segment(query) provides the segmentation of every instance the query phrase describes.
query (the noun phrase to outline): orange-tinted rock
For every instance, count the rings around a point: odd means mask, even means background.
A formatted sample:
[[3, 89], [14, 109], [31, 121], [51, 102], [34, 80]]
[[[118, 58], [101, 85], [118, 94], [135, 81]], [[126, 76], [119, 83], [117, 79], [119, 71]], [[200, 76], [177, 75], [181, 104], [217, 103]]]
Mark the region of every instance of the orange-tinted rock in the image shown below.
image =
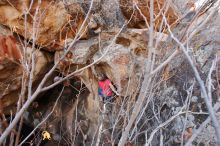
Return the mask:
[[[149, 26], [150, 20], [150, 12], [149, 8], [150, 4], [150, 0], [119, 0], [120, 6], [121, 9], [124, 16], [127, 20], [131, 20], [129, 24], [129, 27], [136, 28], [146, 28], [147, 26], [144, 17], [146, 18], [148, 24]], [[161, 23], [162, 23], [162, 18], [163, 16], [161, 12], [162, 12], [164, 13], [167, 19], [167, 21], [171, 26], [175, 23], [178, 18], [178, 15], [173, 6], [172, 3], [168, 6], [168, 4], [166, 1], [162, 0], [154, 0], [154, 24], [156, 26], [154, 26], [157, 31], [159, 31]], [[163, 23], [163, 30], [167, 28], [166, 27]], [[137, 7], [134, 6], [135, 2], [137, 5]]]
[[[18, 99], [20, 94], [21, 84], [24, 68], [21, 63], [21, 61], [23, 58], [23, 53], [21, 48], [21, 44], [16, 39], [7, 28], [0, 25], [0, 79], [0, 113], [2, 112], [8, 114], [9, 114], [10, 110], [15, 111], [16, 107], [14, 106]], [[36, 49], [35, 54], [35, 58], [36, 63], [35, 68], [33, 74], [33, 80], [34, 84], [41, 78], [43, 77], [45, 73], [48, 69], [48, 66], [51, 60], [49, 56], [42, 51]], [[26, 49], [27, 51], [27, 56], [30, 56], [30, 53], [32, 49], [27, 47]]]
[[13, 60], [17, 60], [21, 59], [22, 56], [21, 53], [20, 49], [17, 47], [15, 38], [13, 36], [9, 36], [5, 37], [4, 36], [0, 36], [0, 61], [4, 59], [5, 58], [11, 59]]
[[[70, 12], [68, 12], [63, 2], [58, 2], [51, 0], [45, 0], [40, 3], [34, 0], [32, 6], [31, 4], [31, 0], [20, 1], [8, 0], [4, 4], [0, 4], [0, 23], [8, 26], [15, 32], [23, 36], [28, 39], [32, 40], [36, 40], [37, 44], [48, 48], [48, 50], [52, 51], [58, 49], [62, 49], [64, 46], [64, 41], [66, 38], [70, 38], [74, 37], [76, 33], [79, 29], [84, 19], [84, 13], [82, 9], [79, 4], [75, 3], [74, 5], [68, 6], [73, 10]], [[25, 22], [25, 16], [26, 12], [30, 5], [31, 6], [30, 10], [27, 14], [26, 23]], [[85, 34], [87, 32], [84, 28]], [[84, 34], [83, 37], [87, 37]]]

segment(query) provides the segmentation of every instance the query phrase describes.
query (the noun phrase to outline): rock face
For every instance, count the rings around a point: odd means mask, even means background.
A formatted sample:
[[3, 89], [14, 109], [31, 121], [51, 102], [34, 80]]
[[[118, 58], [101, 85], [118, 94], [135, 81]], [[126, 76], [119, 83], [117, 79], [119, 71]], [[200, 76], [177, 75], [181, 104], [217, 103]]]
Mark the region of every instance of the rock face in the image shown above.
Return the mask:
[[[11, 110], [15, 110], [13, 108], [12, 109], [13, 105], [17, 101], [20, 94], [21, 84], [22, 78], [24, 71], [24, 66], [22, 66], [21, 61], [23, 58], [23, 52], [21, 48], [21, 44], [17, 41], [15, 37], [11, 35], [10, 31], [6, 28], [2, 26], [1, 25], [2, 33], [1, 31], [0, 42], [0, 75], [1, 73], [0, 80], [0, 111], [7, 113]], [[49, 55], [46, 55], [45, 52], [39, 51], [41, 50], [37, 50], [35, 51], [36, 61], [36, 65], [33, 74], [33, 82], [35, 82], [39, 80], [44, 74], [48, 69], [49, 68], [47, 68], [51, 60]], [[27, 48], [27, 55], [31, 56], [30, 55], [32, 49], [31, 48]]]
[[[69, 53], [68, 53], [63, 61], [66, 62], [70, 62], [72, 64], [76, 64], [78, 65], [83, 64], [87, 64], [88, 60], [98, 51], [98, 42], [97, 44], [98, 39], [96, 38], [92, 38], [88, 40], [83, 40], [79, 41], [71, 48]], [[55, 54], [55, 62], [57, 62], [61, 57], [64, 53], [64, 51], [57, 51]], [[58, 68], [62, 68], [60, 65]]]
[[0, 40], [1, 48], [0, 53], [1, 59], [0, 57], [1, 62], [2, 60], [6, 60], [4, 59], [6, 58], [16, 61], [20, 60], [22, 56], [21, 57], [21, 52], [19, 48], [16, 45], [16, 41], [14, 37], [12, 36], [7, 36], [5, 37], [1, 36]]
[[[9, 28], [0, 25], [0, 112], [9, 115], [10, 111], [16, 109], [16, 103], [20, 94], [22, 78], [26, 70], [26, 65], [31, 64], [23, 64], [24, 52], [23, 41], [32, 40], [27, 46], [27, 58], [31, 58], [31, 53], [34, 53], [36, 63], [33, 75], [33, 91], [49, 69], [51, 64], [59, 63], [55, 71], [58, 79], [68, 75], [93, 63], [93, 65], [74, 75], [63, 84], [59, 85], [48, 91], [31, 106], [24, 115], [25, 123], [35, 126], [52, 111], [51, 117], [39, 129], [49, 131], [53, 136], [53, 140], [63, 144], [82, 145], [92, 145], [98, 136], [98, 131], [103, 121], [103, 128], [100, 145], [111, 140], [112, 145], [117, 143], [128, 122], [136, 100], [139, 94], [145, 72], [146, 64], [151, 61], [148, 57], [149, 53], [148, 46], [149, 37], [148, 30], [139, 28], [147, 28], [144, 17], [149, 24], [149, 1], [139, 0], [95, 0], [94, 7], [88, 21], [89, 35], [87, 35], [87, 28], [83, 29], [83, 38], [89, 37], [85, 40], [77, 40], [63, 59], [59, 60], [70, 44], [82, 23], [89, 6], [91, 0], [82, 1], [78, 0], [58, 1], [53, 0], [37, 1], [14, 1], [0, 0], [0, 23], [5, 25]], [[160, 128], [164, 136], [163, 142], [169, 144], [176, 144], [181, 142], [181, 135], [186, 142], [192, 135], [194, 130], [207, 117], [205, 104], [202, 98], [198, 85], [195, 81], [193, 72], [183, 54], [179, 53], [172, 61], [153, 77], [150, 92], [143, 104], [147, 106], [136, 120], [140, 123], [133, 124], [128, 145], [135, 141], [134, 145], [144, 145], [153, 130], [157, 130], [159, 125], [168, 120], [185, 106], [190, 111], [188, 115], [181, 114]], [[192, 24], [192, 19], [195, 13], [187, 6], [187, 2], [183, 1], [178, 6], [185, 5], [180, 14], [184, 14], [184, 8], [191, 11], [190, 17], [185, 17], [175, 26], [175, 22], [180, 16], [174, 5], [163, 0], [154, 0], [155, 24], [154, 43], [159, 42], [155, 47], [153, 54], [155, 61], [154, 68], [163, 63], [171, 53], [179, 47], [171, 38], [166, 30], [166, 26], [159, 26], [163, 22], [161, 12], [165, 13], [168, 23], [176, 29], [171, 29], [177, 38], [181, 38], [186, 29], [189, 33], [196, 29], [205, 19], [210, 11], [202, 13]], [[213, 60], [219, 57], [220, 31], [219, 23], [220, 15], [217, 11], [211, 20], [193, 37], [187, 45], [189, 53], [200, 72], [199, 72], [205, 82]], [[109, 113], [105, 114], [103, 103], [98, 94], [98, 81], [97, 77], [99, 73], [103, 73], [109, 78], [121, 96], [116, 96]], [[212, 95], [214, 104], [219, 98], [219, 78], [220, 72], [218, 68], [213, 73], [216, 77], [212, 76], [213, 89]], [[128, 27], [133, 29], [125, 27], [117, 37], [116, 36], [125, 19], [128, 20], [132, 17]], [[152, 141], [152, 145], [160, 145], [159, 141], [161, 133], [156, 132]], [[213, 127], [209, 124], [208, 129], [212, 141], [216, 140], [213, 131]], [[201, 141], [205, 133], [201, 133], [197, 142]], [[35, 37], [32, 33], [38, 28], [38, 33]], [[32, 5], [26, 16], [28, 5]], [[26, 27], [23, 23], [27, 19]], [[49, 81], [53, 82], [53, 75]], [[120, 8], [124, 17], [120, 14]], [[160, 27], [163, 33], [159, 33]], [[11, 31], [19, 34], [15, 35]]]
[[[46, 47], [50, 50], [62, 49], [64, 45], [64, 40], [67, 38], [71, 38], [75, 36], [81, 25], [84, 17], [84, 13], [82, 9], [79, 4], [75, 3], [74, 4], [65, 6], [63, 2], [57, 2], [52, 0], [48, 0], [39, 2], [35, 1], [31, 2], [31, 0], [19, 1], [13, 1], [5, 1], [0, 4], [0, 23], [8, 26], [15, 32], [25, 37], [26, 38], [31, 40], [41, 46]], [[84, 34], [86, 34], [86, 30], [83, 29]], [[84, 37], [85, 39], [86, 35], [83, 35]]]
[[[15, 104], [18, 99], [20, 94], [21, 84], [24, 69], [23, 66], [21, 64], [7, 58], [0, 62], [1, 69], [0, 70], [1, 75], [0, 79], [1, 83], [0, 90], [0, 101], [1, 105], [0, 109], [5, 113], [12, 109], [13, 105], [14, 104]], [[49, 69], [48, 66], [50, 65], [51, 57], [43, 52], [39, 51], [36, 51], [36, 64], [35, 69], [33, 75], [33, 82], [35, 87], [38, 84], [34, 84], [40, 79], [41, 79], [48, 70]]]
[[[141, 36], [145, 35], [146, 31], [144, 30], [129, 30], [119, 35], [119, 37], [115, 40], [112, 38], [115, 36], [104, 33], [100, 34], [101, 41], [98, 37], [95, 37], [85, 41], [83, 40], [79, 41], [72, 47], [70, 51], [64, 59], [60, 61], [58, 68], [64, 75], [66, 75], [88, 64], [99, 60], [96, 65], [89, 70], [90, 74], [94, 74], [97, 79], [97, 74], [102, 73], [106, 74], [114, 83], [119, 90], [120, 90], [122, 95], [127, 95], [127, 96], [131, 95], [135, 92], [138, 85], [138, 79], [143, 71], [143, 65], [146, 60], [147, 54], [146, 44], [147, 40], [142, 38]], [[55, 62], [57, 62], [64, 51], [57, 51], [55, 55]], [[85, 86], [93, 78], [86, 75], [87, 81], [81, 80], [85, 82]], [[88, 71], [85, 71], [77, 76], [84, 76], [82, 75]], [[96, 88], [96, 81], [91, 86]], [[131, 86], [128, 88], [128, 82]], [[97, 92], [97, 88], [93, 90]]]
[[[121, 9], [123, 14], [128, 21], [130, 20], [129, 25], [130, 27], [135, 28], [144, 28], [149, 27], [150, 19], [149, 7], [150, 5], [150, 0], [119, 0], [120, 6]], [[164, 31], [166, 28], [166, 27], [162, 22], [163, 16], [162, 12], [166, 16], [168, 24], [172, 26], [173, 25], [174, 25], [179, 16], [178, 12], [175, 8], [175, 6], [171, 3], [167, 2], [163, 0], [157, 0], [159, 1], [154, 1], [154, 12], [155, 18], [154, 22], [155, 26], [155, 30], [159, 31], [161, 26]], [[146, 23], [145, 21], [146, 18]]]
[[[85, 111], [83, 117], [87, 119], [86, 123], [89, 125], [85, 131], [88, 143], [89, 144], [94, 137], [94, 132], [100, 127], [96, 124], [100, 122], [100, 108], [102, 108], [101, 100], [98, 96], [98, 83], [97, 74], [102, 73], [106, 74], [108, 77], [117, 88], [121, 96], [132, 97], [130, 98], [134, 99], [139, 86], [139, 79], [143, 72], [144, 62], [147, 61], [147, 51], [146, 46], [147, 38], [143, 39], [142, 36], [147, 34], [147, 30], [128, 30], [120, 34], [118, 38], [114, 41], [114, 36], [115, 32], [111, 33], [101, 33], [99, 37], [94, 37], [85, 41], [83, 40], [78, 41], [71, 49], [64, 59], [59, 62], [58, 68], [64, 76], [69, 74], [95, 61], [99, 60], [95, 65], [82, 71], [82, 72], [78, 74], [77, 73], [75, 77], [79, 78], [85, 85], [90, 93], [83, 102], [77, 106], [80, 108], [82, 103], [86, 104], [84, 108]], [[55, 54], [55, 63], [59, 60], [64, 51], [57, 51]], [[106, 119], [104, 121], [104, 128], [108, 128], [110, 121], [109, 123], [108, 119], [114, 123], [114, 119], [110, 119], [106, 115]], [[108, 132], [104, 133], [109, 136]], [[81, 95], [80, 98], [84, 98]], [[120, 100], [118, 97], [116, 100]], [[118, 111], [115, 108], [114, 111]], [[81, 115], [83, 113], [77, 113]], [[69, 132], [71, 136], [71, 131], [69, 131]], [[83, 119], [82, 117], [79, 119]]]
[[[219, 41], [220, 43], [219, 34], [219, 21], [220, 15], [217, 11], [208, 22], [200, 28], [199, 32], [191, 38], [188, 48], [189, 50], [189, 54], [193, 59], [193, 61], [199, 71], [200, 75], [207, 85], [208, 78], [208, 74], [213, 63], [219, 56]], [[162, 107], [161, 111], [163, 112], [160, 114], [167, 118], [166, 116], [168, 111], [173, 112], [177, 112], [181, 109], [182, 104], [179, 97], [187, 97], [186, 92], [184, 89], [183, 84], [193, 85], [194, 79], [194, 74], [187, 60], [183, 54], [179, 54], [169, 63], [170, 69], [170, 78], [168, 81], [168, 85], [163, 85], [167, 88], [160, 90], [161, 94], [159, 94], [158, 100], [159, 106], [164, 107], [161, 105], [165, 104], [168, 107], [164, 110]], [[208, 116], [202, 115], [193, 115], [189, 114], [184, 121], [182, 116], [180, 116], [169, 126], [166, 127], [171, 131], [175, 133], [175, 136], [171, 136], [172, 142], [176, 145], [180, 143], [182, 132], [184, 136], [194, 134], [195, 131]], [[204, 102], [204, 98], [201, 94], [198, 83], [196, 82], [192, 92], [189, 110], [200, 113], [206, 111], [206, 106]], [[216, 145], [216, 137], [212, 130], [216, 129], [209, 122], [204, 128], [201, 133], [200, 132], [192, 145], [205, 144], [212, 145]], [[188, 32], [193, 32], [207, 17], [209, 13], [203, 13], [197, 20], [193, 22], [189, 28]], [[219, 83], [218, 74], [219, 70], [218, 66], [213, 73], [212, 79], [213, 87], [217, 87]], [[174, 32], [176, 36], [181, 38], [182, 33], [180, 30], [184, 31], [186, 29], [182, 28], [186, 23], [181, 23], [175, 27]], [[212, 92], [213, 104], [218, 104], [215, 102], [219, 100], [219, 89], [213, 89]], [[168, 50], [166, 54], [170, 54], [170, 50]], [[186, 141], [191, 137], [189, 137], [183, 140]], [[189, 132], [191, 126], [192, 130], [193, 131]], [[218, 119], [219, 119], [218, 113], [216, 114]], [[185, 132], [183, 129], [185, 123]], [[215, 63], [219, 64], [219, 60]]]

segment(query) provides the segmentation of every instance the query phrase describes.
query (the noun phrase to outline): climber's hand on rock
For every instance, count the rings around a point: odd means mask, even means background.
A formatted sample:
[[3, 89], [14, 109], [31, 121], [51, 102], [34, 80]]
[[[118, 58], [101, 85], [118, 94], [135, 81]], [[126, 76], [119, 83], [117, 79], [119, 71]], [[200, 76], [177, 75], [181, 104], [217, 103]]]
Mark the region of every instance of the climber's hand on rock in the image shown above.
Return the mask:
[[117, 96], [121, 96], [120, 95], [117, 91], [116, 94]]

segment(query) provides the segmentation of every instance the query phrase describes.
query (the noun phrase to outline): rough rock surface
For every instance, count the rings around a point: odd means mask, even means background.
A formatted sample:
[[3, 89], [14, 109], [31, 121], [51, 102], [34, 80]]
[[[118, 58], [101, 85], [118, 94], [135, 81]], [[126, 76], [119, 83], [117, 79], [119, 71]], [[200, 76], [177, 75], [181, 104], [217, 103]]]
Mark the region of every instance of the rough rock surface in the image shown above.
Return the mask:
[[[0, 23], [8, 26], [15, 32], [31, 40], [41, 46], [46, 47], [50, 50], [62, 49], [64, 45], [64, 41], [66, 38], [70, 38], [74, 37], [76, 33], [79, 29], [83, 21], [84, 13], [82, 9], [79, 4], [75, 3], [74, 4], [65, 6], [63, 2], [59, 2], [52, 0], [40, 1], [42, 2], [33, 1], [32, 4], [30, 0], [20, 1], [15, 1], [6, 1], [0, 4]], [[83, 29], [84, 34], [87, 32]], [[83, 35], [84, 39], [86, 35]], [[31, 8], [28, 7], [31, 6]]]
[[[131, 27], [140, 28], [144, 28], [149, 27], [150, 19], [150, 15], [149, 11], [150, 1], [148, 0], [147, 1], [141, 0], [134, 0], [136, 1], [130, 0], [119, 0], [120, 6], [121, 9], [123, 14], [128, 21], [130, 20], [129, 25]], [[162, 12], [164, 13], [167, 19], [168, 24], [172, 25], [175, 24], [179, 16], [178, 12], [175, 8], [173, 4], [174, 3], [170, 3], [163, 0], [158, 0], [160, 1], [154, 1], [154, 15], [156, 16], [155, 23], [155, 28], [158, 32], [160, 29], [163, 16], [161, 12]], [[162, 28], [165, 29], [167, 29], [166, 28], [165, 24], [164, 27], [162, 24]], [[145, 21], [147, 21], [147, 27]], [[134, 4], [135, 2], [136, 4], [136, 5]], [[162, 7], [162, 11], [161, 10]]]
[[[0, 42], [0, 75], [1, 73], [0, 80], [0, 111], [9, 113], [8, 112], [11, 110], [15, 110], [11, 106], [16, 103], [20, 94], [21, 84], [24, 68], [22, 65], [21, 61], [23, 57], [23, 53], [21, 45], [16, 39], [15, 37], [11, 36], [11, 32], [6, 28], [2, 26], [1, 25], [2, 33], [1, 31]], [[33, 82], [35, 82], [42, 78], [44, 74], [44, 73], [49, 69], [47, 68], [51, 61], [51, 59], [50, 55], [45, 54], [45, 52], [38, 50], [34, 52], [36, 56], [36, 65], [33, 74]], [[32, 49], [31, 48], [27, 48], [27, 54], [30, 55]]]
[[[96, 64], [91, 71], [91, 73], [96, 75], [100, 73], [105, 73], [114, 83], [121, 93], [123, 95], [130, 96], [138, 89], [134, 88], [138, 86], [138, 79], [141, 75], [143, 71], [143, 65], [146, 60], [147, 54], [146, 44], [147, 40], [140, 37], [146, 34], [146, 30], [129, 30], [123, 33], [114, 41], [113, 39], [113, 35], [106, 35], [105, 33], [101, 34], [100, 41], [98, 36], [85, 41], [83, 40], [79, 41], [72, 47], [70, 51], [64, 59], [60, 61], [58, 69], [66, 75], [87, 64], [99, 60]], [[57, 62], [62, 55], [64, 51], [57, 51], [55, 55], [55, 62]], [[87, 77], [87, 80], [90, 80], [90, 77]], [[96, 84], [94, 81], [93, 88]], [[102, 56], [105, 54], [104, 58]], [[79, 75], [80, 77], [83, 73]], [[75, 66], [78, 65], [78, 68]], [[97, 88], [94, 90], [97, 91]]]
[[[59, 144], [92, 145], [97, 136], [99, 127], [102, 120], [104, 129], [100, 144], [108, 142], [111, 137], [116, 145], [130, 117], [130, 113], [138, 96], [143, 78], [145, 66], [148, 61], [148, 43], [149, 35], [147, 29], [129, 29], [125, 27], [118, 37], [114, 38], [124, 21], [120, 12], [120, 7], [125, 18], [129, 19], [133, 10], [131, 3], [135, 1], [149, 23], [149, 9], [146, 8], [149, 3], [143, 5], [143, 0], [122, 0], [118, 1], [96, 0], [88, 23], [90, 31], [87, 40], [78, 40], [63, 59], [59, 60], [64, 53], [73, 39], [84, 17], [84, 11], [88, 12], [90, 0], [81, 1], [77, 0], [59, 1], [46, 0], [41, 2], [38, 16], [45, 9], [45, 13], [39, 24], [40, 30], [36, 42], [37, 46], [44, 46], [43, 50], [56, 51], [51, 54], [40, 49], [35, 50], [36, 58], [36, 67], [33, 80], [36, 85], [50, 67], [51, 57], [54, 64], [58, 63], [56, 70], [56, 77], [60, 79], [67, 75], [92, 63], [97, 62], [93, 65], [76, 74], [65, 82], [49, 90], [26, 111], [24, 117], [24, 123], [34, 126], [38, 125], [42, 119], [51, 113], [50, 118], [39, 127], [39, 131], [48, 130], [53, 136], [53, 140], [47, 143], [53, 145]], [[149, 106], [142, 113], [142, 117], [130, 132], [129, 144], [143, 145], [152, 132], [161, 124], [180, 111], [183, 106], [190, 111], [186, 118], [184, 113], [178, 116], [158, 130], [154, 137], [151, 145], [159, 145], [161, 133], [158, 131], [162, 131], [164, 144], [180, 144], [182, 135], [185, 143], [191, 137], [193, 133], [207, 117], [207, 109], [200, 91], [199, 85], [195, 80], [194, 74], [183, 54], [179, 52], [168, 65], [155, 75], [152, 82], [152, 98], [147, 98], [143, 104]], [[20, 94], [21, 80], [24, 69], [21, 63], [23, 55], [22, 44], [12, 36], [12, 32], [7, 27], [1, 27], [0, 46], [0, 111], [7, 115], [15, 104]], [[220, 32], [220, 15], [219, 10], [190, 40], [187, 45], [189, 53], [200, 72], [202, 79], [207, 82], [207, 76], [213, 61], [219, 56]], [[10, 1], [15, 7], [10, 6], [8, 1], [0, 1], [0, 23], [9, 27], [15, 32], [27, 39], [31, 39], [33, 20], [30, 14], [34, 15], [37, 5], [35, 0], [32, 8], [27, 16], [27, 36], [24, 35], [24, 28], [23, 21], [24, 15], [23, 10], [30, 1]], [[177, 1], [173, 1], [177, 8], [184, 5], [180, 12], [173, 6], [168, 7], [167, 17], [169, 24], [174, 24], [180, 15], [185, 15], [184, 10], [190, 11], [189, 15], [180, 20], [174, 27], [173, 34], [183, 42], [185, 38], [181, 39], [186, 27], [189, 33], [196, 29], [211, 12], [205, 11], [191, 24], [192, 19], [195, 14], [189, 1], [182, 1], [177, 5]], [[108, 114], [104, 113], [102, 100], [97, 95], [98, 84], [97, 74], [105, 73], [112, 82], [120, 94], [113, 103], [113, 107]], [[154, 42], [160, 41], [154, 53], [156, 61], [155, 67], [159, 65], [174, 51], [178, 48], [177, 44], [172, 40], [168, 32], [165, 33], [154, 32]], [[194, 144], [216, 145], [213, 127], [210, 123], [199, 135]], [[220, 72], [218, 68], [213, 72], [212, 88], [213, 104], [219, 99], [219, 80]], [[143, 18], [135, 7], [134, 15], [128, 27], [146, 28]], [[158, 7], [164, 6], [164, 1], [155, 1], [155, 14], [159, 14]], [[162, 15], [159, 15], [155, 22], [160, 24]], [[76, 15], [76, 11], [80, 13], [76, 20], [72, 22]], [[159, 25], [155, 25], [155, 31], [159, 31]], [[29, 54], [32, 48], [27, 48]], [[53, 81], [53, 76], [48, 80]], [[113, 126], [115, 131], [111, 131]]]

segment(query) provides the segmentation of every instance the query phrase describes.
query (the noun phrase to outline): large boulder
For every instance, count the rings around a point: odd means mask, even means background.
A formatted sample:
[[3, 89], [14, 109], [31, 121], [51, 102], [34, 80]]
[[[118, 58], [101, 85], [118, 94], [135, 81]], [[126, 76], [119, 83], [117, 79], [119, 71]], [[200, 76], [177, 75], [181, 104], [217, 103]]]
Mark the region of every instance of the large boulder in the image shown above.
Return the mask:
[[[0, 42], [0, 75], [1, 73], [0, 80], [0, 111], [4, 113], [8, 113], [11, 109], [12, 111], [16, 109], [13, 105], [15, 104], [19, 97], [21, 88], [21, 85], [23, 74], [25, 70], [24, 66], [20, 63], [23, 57], [23, 53], [21, 48], [21, 44], [17, 41], [15, 37], [11, 35], [10, 31], [6, 29], [7, 28], [1, 26], [0, 28], [5, 31], [1, 31]], [[34, 85], [40, 78], [42, 78], [48, 69], [48, 66], [52, 60], [51, 59], [50, 55], [42, 51], [38, 50], [35, 51], [36, 63], [35, 68], [33, 74], [33, 81]], [[27, 48], [27, 56], [31, 56], [30, 55], [32, 49], [31, 48]]]
[[[144, 66], [147, 60], [147, 53], [148, 55], [147, 45], [148, 37], [147, 39], [148, 31], [146, 30], [129, 29], [122, 33], [114, 41], [114, 36], [116, 32], [108, 33], [100, 33], [100, 41], [98, 36], [90, 39], [86, 41], [80, 40], [71, 48], [69, 53], [59, 62], [58, 68], [63, 74], [65, 76], [95, 61], [99, 60], [94, 66], [79, 73], [76, 76], [80, 77], [91, 93], [97, 92], [97, 74], [102, 73], [106, 74], [110, 80], [111, 80], [121, 93], [121, 95], [126, 96], [132, 95], [138, 88], [139, 79], [143, 72]], [[57, 51], [55, 55], [55, 62], [58, 62], [60, 58], [64, 53], [64, 51]], [[156, 32], [155, 37], [161, 36], [160, 37], [162, 41], [166, 40], [167, 35], [163, 34], [157, 34]]]
[[[62, 49], [66, 38], [71, 38], [75, 36], [81, 25], [84, 19], [84, 13], [78, 2], [73, 5], [64, 5], [63, 1], [58, 2], [53, 0], [46, 0], [41, 2], [28, 0], [24, 1], [16, 1], [10, 0], [0, 3], [0, 23], [8, 26], [15, 32], [23, 36], [27, 39], [31, 40], [36, 41], [37, 44], [48, 48], [46, 49], [51, 50]], [[86, 34], [86, 29], [83, 29], [83, 34]], [[82, 37], [86, 38], [86, 35], [82, 35]]]
[[[150, 18], [150, 8], [149, 10], [150, 4], [150, 0], [119, 0], [121, 10], [124, 16], [129, 21], [129, 27], [136, 28], [145, 28], [147, 27], [147, 23], [148, 23], [149, 26]], [[162, 24], [162, 28], [165, 29], [166, 29], [166, 27], [163, 23], [163, 17], [162, 13], [164, 13], [167, 19], [168, 24], [172, 26], [173, 25], [174, 25], [179, 16], [179, 14], [175, 7], [172, 3], [162, 0], [157, 0], [159, 1], [154, 0], [154, 16], [156, 16], [154, 21], [155, 26], [155, 30], [159, 31]], [[146, 19], [147, 22], [146, 23], [145, 20]]]

